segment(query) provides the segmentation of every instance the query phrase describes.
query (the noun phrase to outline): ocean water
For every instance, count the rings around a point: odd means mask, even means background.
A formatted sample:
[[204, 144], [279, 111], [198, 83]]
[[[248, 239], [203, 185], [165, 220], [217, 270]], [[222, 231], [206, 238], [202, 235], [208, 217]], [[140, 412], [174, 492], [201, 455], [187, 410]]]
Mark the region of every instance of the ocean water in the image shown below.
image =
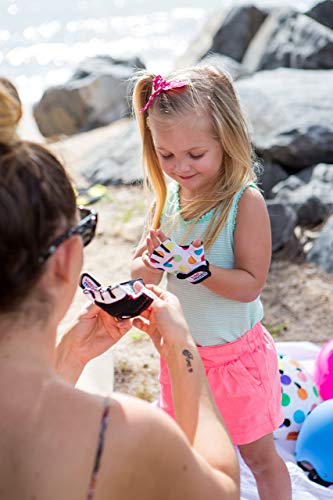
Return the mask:
[[[65, 82], [71, 75], [79, 61], [86, 57], [102, 54], [108, 54], [116, 58], [139, 56], [149, 70], [162, 74], [171, 70], [177, 57], [183, 53], [202, 27], [208, 16], [221, 7], [226, 8], [230, 5], [243, 2], [244, 0], [172, 0], [165, 1], [151, 0], [0, 0], [0, 73], [13, 81], [18, 88], [24, 103], [32, 103], [38, 100], [47, 87]], [[293, 4], [304, 9], [313, 0], [293, 0]], [[288, 0], [261, 0], [259, 4], [286, 4]]]

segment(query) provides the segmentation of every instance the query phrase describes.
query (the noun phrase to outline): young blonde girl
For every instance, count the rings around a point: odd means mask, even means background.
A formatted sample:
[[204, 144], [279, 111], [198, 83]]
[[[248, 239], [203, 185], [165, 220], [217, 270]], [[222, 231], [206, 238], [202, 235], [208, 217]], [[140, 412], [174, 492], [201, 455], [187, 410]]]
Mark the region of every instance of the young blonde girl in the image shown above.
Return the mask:
[[[273, 340], [261, 324], [263, 312], [260, 296], [270, 266], [271, 244], [269, 219], [263, 197], [256, 187], [251, 145], [247, 129], [232, 83], [226, 75], [211, 67], [200, 67], [183, 70], [170, 75], [167, 79], [147, 73], [139, 77], [134, 89], [134, 107], [142, 138], [146, 184], [153, 189], [155, 197], [149, 216], [150, 231], [146, 230], [136, 251], [132, 265], [132, 277], [142, 276], [147, 283], [159, 283], [166, 270], [167, 276], [167, 288], [179, 297], [201, 356], [217, 404], [235, 444], [239, 446], [241, 455], [253, 472], [261, 499], [288, 500], [291, 496], [290, 480], [286, 466], [276, 452], [272, 432], [282, 423], [281, 396], [276, 353]], [[172, 392], [167, 369], [162, 358], [160, 375], [161, 393], [160, 406], [173, 416]], [[167, 185], [166, 176], [172, 180]]]

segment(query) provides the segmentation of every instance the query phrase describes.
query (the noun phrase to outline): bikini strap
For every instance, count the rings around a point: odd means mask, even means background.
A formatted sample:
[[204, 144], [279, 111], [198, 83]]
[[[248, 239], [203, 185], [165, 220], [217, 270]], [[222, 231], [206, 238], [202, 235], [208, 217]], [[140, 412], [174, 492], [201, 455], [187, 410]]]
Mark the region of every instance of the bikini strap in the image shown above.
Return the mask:
[[105, 432], [108, 424], [109, 418], [110, 400], [107, 396], [104, 400], [104, 408], [100, 424], [100, 429], [98, 439], [98, 443], [96, 452], [94, 465], [92, 473], [88, 491], [87, 500], [92, 500], [94, 495], [97, 481], [98, 471], [99, 473], [100, 462], [104, 446]]

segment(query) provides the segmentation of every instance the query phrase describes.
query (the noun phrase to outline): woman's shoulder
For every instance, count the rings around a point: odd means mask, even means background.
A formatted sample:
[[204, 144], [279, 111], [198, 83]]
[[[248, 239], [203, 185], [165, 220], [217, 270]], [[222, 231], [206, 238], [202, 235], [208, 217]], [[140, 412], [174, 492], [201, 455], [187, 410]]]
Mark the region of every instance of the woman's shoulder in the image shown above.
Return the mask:
[[[188, 448], [185, 437], [176, 424], [164, 412], [148, 403], [133, 397], [121, 394], [114, 394], [111, 400], [109, 426], [107, 431], [105, 443], [104, 458], [101, 464], [101, 478], [106, 481], [105, 488], [113, 492], [112, 498], [147, 500], [171, 498], [170, 494], [167, 490], [170, 486], [169, 472], [175, 481], [173, 486], [177, 491], [179, 478], [173, 471], [175, 462]], [[126, 495], [123, 489], [127, 482]], [[131, 476], [130, 485], [128, 480]]]

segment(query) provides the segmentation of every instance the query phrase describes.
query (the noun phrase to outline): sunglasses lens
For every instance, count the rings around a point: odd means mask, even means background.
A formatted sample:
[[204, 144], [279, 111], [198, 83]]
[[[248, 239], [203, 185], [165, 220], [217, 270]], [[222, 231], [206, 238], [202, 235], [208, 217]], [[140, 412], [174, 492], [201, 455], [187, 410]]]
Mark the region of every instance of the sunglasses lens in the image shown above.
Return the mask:
[[86, 208], [79, 207], [79, 211], [81, 220], [80, 230], [79, 232], [83, 241], [83, 245], [86, 246], [91, 242], [95, 234], [96, 227], [97, 223], [97, 213], [90, 210]]
[[91, 226], [85, 228], [81, 235], [84, 247], [85, 246], [87, 246], [92, 240], [95, 234], [95, 228]]
[[80, 206], [79, 208], [78, 206], [78, 210], [79, 216], [81, 221], [93, 213], [88, 209]]

